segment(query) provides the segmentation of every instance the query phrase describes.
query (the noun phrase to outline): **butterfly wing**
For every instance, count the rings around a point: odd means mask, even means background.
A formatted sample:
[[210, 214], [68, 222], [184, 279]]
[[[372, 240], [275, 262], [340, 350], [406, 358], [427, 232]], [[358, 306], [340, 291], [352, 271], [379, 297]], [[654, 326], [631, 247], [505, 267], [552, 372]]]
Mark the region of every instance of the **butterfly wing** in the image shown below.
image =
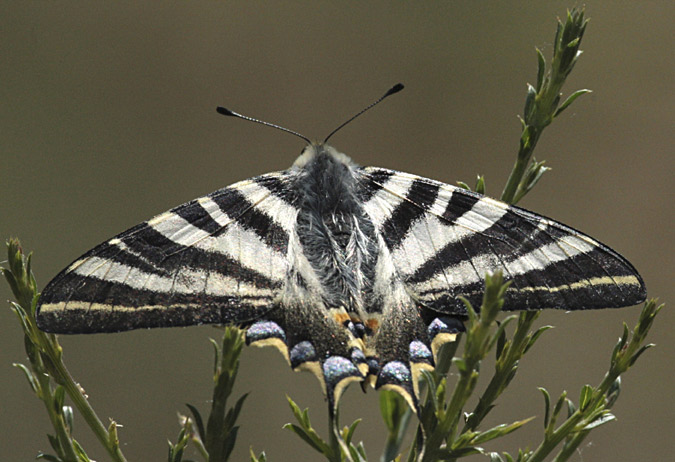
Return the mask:
[[357, 170], [364, 209], [372, 221], [381, 242], [375, 286], [383, 288], [378, 295], [383, 299], [379, 329], [374, 340], [379, 365], [376, 387], [387, 387], [400, 392], [412, 407], [416, 408], [420, 370], [433, 367], [440, 345], [454, 339], [456, 333], [462, 330], [461, 319], [467, 312], [461, 297], [467, 298], [476, 309], [480, 307], [486, 274], [500, 271], [511, 284], [506, 293], [503, 310], [555, 308], [571, 310], [627, 306], [643, 301], [646, 295], [643, 281], [631, 264], [614, 251], [593, 239], [565, 225], [527, 211], [466, 190], [421, 177], [385, 169], [368, 167]]
[[178, 326], [208, 323], [245, 323], [258, 318], [271, 309], [282, 285], [287, 271], [286, 251], [296, 212], [285, 192], [291, 179], [290, 172], [278, 172], [243, 181], [182, 205], [128, 230], [89, 251], [56, 276], [41, 293], [37, 317], [39, 327], [47, 332], [74, 333], [114, 332], [138, 328]]
[[465, 308], [459, 297], [467, 297], [476, 308], [480, 306], [485, 274], [500, 271], [511, 284], [506, 294], [504, 310], [519, 310], [553, 308], [575, 310], [629, 306], [645, 301], [646, 293], [644, 283], [634, 267], [618, 253], [590, 237], [556, 221], [467, 190], [413, 175], [377, 168], [365, 168], [364, 173], [376, 191], [364, 206], [376, 223], [390, 251], [398, 273], [421, 303], [440, 312], [465, 315]]

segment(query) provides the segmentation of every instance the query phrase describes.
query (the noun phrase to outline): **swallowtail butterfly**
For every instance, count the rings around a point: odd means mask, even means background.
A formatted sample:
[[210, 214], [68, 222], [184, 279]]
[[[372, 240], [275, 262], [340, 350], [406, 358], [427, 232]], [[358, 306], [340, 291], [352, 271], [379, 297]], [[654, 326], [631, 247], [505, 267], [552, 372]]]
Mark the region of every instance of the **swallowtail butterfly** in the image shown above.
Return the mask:
[[[467, 314], [461, 296], [480, 307], [485, 274], [501, 271], [510, 282], [503, 310], [535, 310], [545, 308], [573, 310], [628, 306], [642, 302], [646, 296], [644, 283], [632, 265], [616, 252], [592, 238], [558, 222], [470, 191], [407, 173], [376, 167], [361, 167], [325, 142], [309, 144], [289, 169], [248, 179], [171, 209], [112, 238], [84, 254], [54, 278], [40, 295], [37, 320], [40, 328], [48, 332], [69, 334], [125, 331], [130, 329], [208, 324], [236, 324], [247, 328], [247, 344], [276, 346], [295, 370], [310, 370], [318, 377], [333, 409], [347, 383], [369, 379], [376, 386], [397, 390], [416, 408], [419, 371], [433, 368], [439, 347], [463, 330], [462, 318]], [[219, 112], [245, 117], [219, 107]], [[401, 90], [400, 84], [385, 95]]]

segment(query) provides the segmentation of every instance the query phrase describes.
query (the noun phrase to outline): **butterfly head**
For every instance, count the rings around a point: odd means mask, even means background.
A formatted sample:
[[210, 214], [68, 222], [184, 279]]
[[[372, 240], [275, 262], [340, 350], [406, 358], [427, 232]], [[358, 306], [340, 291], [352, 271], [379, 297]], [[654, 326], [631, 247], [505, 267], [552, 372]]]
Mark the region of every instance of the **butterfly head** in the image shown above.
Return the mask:
[[351, 167], [356, 165], [349, 156], [340, 152], [331, 146], [323, 143], [311, 143], [305, 147], [300, 156], [295, 161], [293, 164], [293, 168], [304, 169], [311, 163], [324, 156], [328, 157], [335, 162]]

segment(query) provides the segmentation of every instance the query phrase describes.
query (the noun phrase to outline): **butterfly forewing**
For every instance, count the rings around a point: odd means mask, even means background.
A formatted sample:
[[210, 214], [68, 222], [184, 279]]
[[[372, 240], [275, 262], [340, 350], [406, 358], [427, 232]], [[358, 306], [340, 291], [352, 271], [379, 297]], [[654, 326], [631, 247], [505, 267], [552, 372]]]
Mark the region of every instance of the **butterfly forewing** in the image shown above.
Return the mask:
[[283, 284], [287, 269], [286, 251], [295, 211], [283, 195], [275, 193], [274, 189], [291, 180], [282, 173], [272, 173], [241, 182], [175, 208], [133, 228], [98, 246], [77, 260], [55, 278], [44, 290], [40, 300], [39, 325], [43, 330], [64, 333], [114, 332], [142, 327], [159, 327], [211, 323], [240, 323], [255, 319], [270, 309]]
[[571, 310], [625, 306], [641, 302], [645, 296], [643, 281], [629, 262], [608, 247], [569, 227], [550, 219], [466, 190], [417, 176], [372, 167], [363, 169], [364, 181], [378, 185], [365, 207], [385, 239], [399, 273], [420, 301], [438, 311], [455, 314], [465, 314], [465, 308], [459, 297], [466, 297], [479, 306], [485, 274], [501, 271], [512, 284], [507, 292], [504, 310], [555, 308]]

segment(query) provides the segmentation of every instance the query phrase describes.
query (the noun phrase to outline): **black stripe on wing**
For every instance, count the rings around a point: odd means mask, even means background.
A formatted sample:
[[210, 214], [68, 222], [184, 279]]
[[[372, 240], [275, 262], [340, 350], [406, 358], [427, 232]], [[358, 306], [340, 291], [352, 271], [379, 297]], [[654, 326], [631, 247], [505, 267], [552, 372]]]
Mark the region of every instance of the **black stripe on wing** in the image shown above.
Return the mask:
[[[258, 318], [269, 311], [273, 300], [270, 296], [247, 297], [217, 296], [204, 297], [202, 293], [194, 294], [182, 294], [162, 292], [145, 289], [136, 289], [131, 292], [125, 284], [99, 281], [70, 274], [64, 277], [61, 284], [75, 288], [62, 310], [43, 310], [38, 316], [38, 326], [44, 331], [63, 334], [117, 332], [141, 328], [186, 326], [200, 324], [214, 324], [245, 323]], [[47, 298], [41, 306], [60, 305], [56, 300]], [[91, 302], [93, 298], [99, 302]]]
[[[614, 308], [630, 306], [643, 302], [646, 297], [646, 290], [642, 279], [625, 265], [617, 264], [615, 259], [607, 259], [606, 249], [596, 249], [587, 254], [581, 254], [566, 260], [553, 263], [546, 271], [556, 274], [557, 278], [544, 278], [541, 273], [523, 274], [513, 277], [513, 284], [506, 293], [503, 310], [534, 310], [548, 308], [571, 310]], [[484, 281], [479, 281], [453, 287], [452, 294], [447, 290], [441, 288], [420, 292], [420, 297], [434, 300], [428, 304], [435, 310], [455, 314], [465, 314], [465, 308], [458, 296], [467, 297], [474, 307], [480, 307], [484, 288]], [[586, 265], [590, 261], [611, 267], [611, 276], [606, 276], [616, 282], [610, 283], [601, 283], [597, 277], [580, 276], [570, 271], [572, 267]], [[541, 285], [532, 285], [538, 279]], [[629, 279], [628, 284], [623, 278]]]
[[422, 181], [414, 180], [411, 185], [404, 200], [400, 202], [389, 217], [382, 225], [380, 229], [390, 249], [398, 247], [409, 231], [410, 226], [424, 215], [437, 198], [438, 190], [438, 185], [432, 184]]
[[[267, 215], [261, 211], [239, 191], [235, 189], [227, 188], [210, 195], [211, 199], [219, 205], [220, 209], [232, 217], [236, 219], [237, 223], [247, 229], [254, 231], [266, 244], [280, 252], [286, 252], [288, 241], [288, 233], [284, 230]], [[224, 229], [220, 227], [220, 233]], [[272, 192], [270, 190], [270, 194], [277, 194]]]

